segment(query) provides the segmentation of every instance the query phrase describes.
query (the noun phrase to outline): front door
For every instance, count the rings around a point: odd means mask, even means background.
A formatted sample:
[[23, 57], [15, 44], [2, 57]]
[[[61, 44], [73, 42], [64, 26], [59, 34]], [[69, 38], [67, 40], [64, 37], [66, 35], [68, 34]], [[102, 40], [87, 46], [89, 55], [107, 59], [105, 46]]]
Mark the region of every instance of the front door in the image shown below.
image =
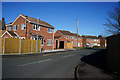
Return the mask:
[[58, 40], [56, 40], [56, 49], [58, 49]]

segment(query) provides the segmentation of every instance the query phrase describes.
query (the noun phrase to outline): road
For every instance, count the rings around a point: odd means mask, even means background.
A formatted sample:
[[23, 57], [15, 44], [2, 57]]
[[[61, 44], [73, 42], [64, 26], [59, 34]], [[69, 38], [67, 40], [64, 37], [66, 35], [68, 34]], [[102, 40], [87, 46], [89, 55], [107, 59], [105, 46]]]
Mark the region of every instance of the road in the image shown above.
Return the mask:
[[69, 51], [65, 52], [51, 53], [51, 55], [48, 54], [44, 55], [33, 56], [23, 57], [6, 58], [3, 58], [2, 61], [2, 77], [5, 78], [74, 78], [74, 72], [76, 65], [80, 62], [80, 58], [86, 55], [92, 54], [94, 52], [98, 50], [96, 49], [85, 49], [81, 50]]

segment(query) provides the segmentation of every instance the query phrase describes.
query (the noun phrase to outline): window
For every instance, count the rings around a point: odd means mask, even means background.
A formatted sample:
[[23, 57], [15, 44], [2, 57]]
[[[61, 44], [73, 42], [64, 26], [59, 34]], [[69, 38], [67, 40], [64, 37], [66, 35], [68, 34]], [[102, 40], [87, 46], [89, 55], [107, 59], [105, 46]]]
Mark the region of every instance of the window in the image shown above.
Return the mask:
[[80, 37], [79, 40], [81, 39]]
[[77, 42], [75, 42], [75, 46], [77, 46]]
[[14, 25], [14, 30], [17, 30], [17, 25]]
[[70, 37], [66, 36], [67, 39]]
[[75, 37], [75, 40], [77, 40], [77, 37]]
[[25, 37], [19, 37], [19, 39], [25, 39]]
[[52, 33], [52, 29], [50, 28], [48, 28], [48, 33]]
[[94, 44], [90, 43], [91, 46]]
[[9, 27], [9, 31], [11, 31], [12, 30], [12, 26], [10, 25]]
[[94, 46], [97, 46], [97, 43], [94, 43]]
[[47, 39], [47, 46], [52, 46], [52, 39]]
[[40, 31], [40, 25], [38, 28], [38, 31]]
[[93, 40], [96, 41], [96, 39]]
[[24, 30], [25, 28], [25, 24], [21, 24], [21, 30]]
[[37, 25], [35, 23], [33, 26], [33, 30], [37, 30]]
[[73, 36], [71, 36], [71, 39], [73, 39]]

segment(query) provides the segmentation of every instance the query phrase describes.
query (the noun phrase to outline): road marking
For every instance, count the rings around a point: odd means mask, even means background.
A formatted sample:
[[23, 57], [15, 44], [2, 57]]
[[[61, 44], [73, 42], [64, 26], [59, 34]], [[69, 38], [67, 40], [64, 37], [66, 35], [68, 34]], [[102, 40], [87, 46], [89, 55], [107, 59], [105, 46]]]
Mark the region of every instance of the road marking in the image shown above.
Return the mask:
[[73, 54], [72, 55], [62, 56], [65, 58], [66, 57], [75, 56]]
[[17, 66], [20, 67], [33, 64], [38, 63], [44, 62], [52, 60], [53, 59], [45, 59], [47, 60], [37, 61], [34, 62], [23, 64]]

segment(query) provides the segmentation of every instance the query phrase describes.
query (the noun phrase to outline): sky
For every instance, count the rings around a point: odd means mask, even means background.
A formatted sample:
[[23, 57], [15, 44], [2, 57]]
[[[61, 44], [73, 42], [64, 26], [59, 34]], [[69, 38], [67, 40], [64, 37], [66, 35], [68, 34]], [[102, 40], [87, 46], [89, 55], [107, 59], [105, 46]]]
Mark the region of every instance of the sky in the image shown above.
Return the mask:
[[55, 27], [55, 31], [58, 30], [65, 30], [70, 31], [74, 33], [78, 32], [77, 31], [77, 17], [78, 19], [78, 31], [79, 35], [90, 35], [99, 36], [97, 35], [107, 36], [106, 32], [104, 28], [103, 24], [106, 23], [106, 18], [108, 17], [108, 13], [113, 11], [113, 7], [117, 5], [117, 2], [2, 2], [2, 17], [6, 18], [5, 19], [6, 24], [7, 24], [14, 21], [19, 14], [23, 14], [31, 17], [36, 18], [40, 17], [41, 20], [46, 22], [50, 24]]

